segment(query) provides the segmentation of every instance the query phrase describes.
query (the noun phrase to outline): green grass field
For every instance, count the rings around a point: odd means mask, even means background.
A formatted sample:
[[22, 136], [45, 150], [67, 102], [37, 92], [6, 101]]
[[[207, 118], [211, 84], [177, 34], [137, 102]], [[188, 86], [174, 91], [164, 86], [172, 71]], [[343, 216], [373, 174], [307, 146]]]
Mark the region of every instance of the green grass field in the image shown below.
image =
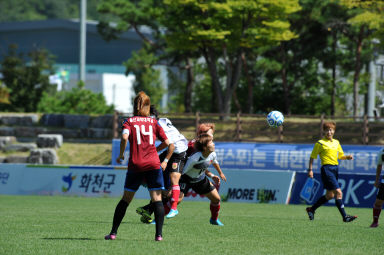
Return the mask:
[[165, 221], [163, 232], [164, 242], [154, 242], [154, 225], [140, 224], [139, 217], [135, 212], [135, 208], [147, 202], [143, 200], [134, 200], [127, 211], [116, 240], [107, 242], [103, 238], [110, 230], [114, 210], [119, 198], [95, 198], [48, 196], [8, 196], [0, 195], [0, 254], [141, 254], [157, 255], [162, 254], [283, 254], [382, 254], [382, 246], [384, 239], [384, 224], [376, 229], [370, 229], [372, 209], [346, 208], [348, 213], [358, 215], [358, 219], [351, 223], [343, 223], [336, 207], [323, 207], [318, 210], [315, 221], [309, 221], [305, 212], [305, 206], [261, 204], [229, 203], [222, 203], [220, 218], [225, 227], [211, 226], [208, 221], [210, 216], [209, 202], [183, 202], [179, 207], [180, 214], [176, 217]]

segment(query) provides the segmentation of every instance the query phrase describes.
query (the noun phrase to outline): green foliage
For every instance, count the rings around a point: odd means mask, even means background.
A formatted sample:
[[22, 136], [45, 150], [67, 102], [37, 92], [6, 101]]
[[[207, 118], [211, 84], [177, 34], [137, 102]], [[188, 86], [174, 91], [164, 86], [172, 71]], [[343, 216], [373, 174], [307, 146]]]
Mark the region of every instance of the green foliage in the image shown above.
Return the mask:
[[69, 91], [62, 91], [54, 93], [48, 93], [44, 92], [41, 100], [38, 105], [37, 110], [38, 112], [51, 113], [83, 114], [110, 114], [114, 112], [114, 105], [108, 106], [104, 97], [101, 93], [93, 93], [92, 91], [82, 88], [85, 86], [81, 83], [76, 87]]
[[[29, 0], [27, 1], [23, 0], [0, 0], [0, 22], [19, 21], [41, 20], [50, 19], [68, 19], [79, 18], [80, 0]], [[87, 18], [93, 20], [105, 19], [110, 17], [98, 13], [96, 7], [101, 0], [87, 0]]]
[[160, 79], [160, 71], [153, 66], [158, 62], [158, 57], [146, 47], [144, 47], [137, 52], [133, 52], [131, 58], [123, 63], [126, 67], [126, 74], [131, 73], [135, 75], [134, 89], [137, 94], [140, 91], [144, 91], [150, 96], [152, 104], [159, 105], [161, 101], [162, 97], [165, 92], [165, 90]]
[[186, 85], [184, 81], [183, 82], [183, 77], [179, 77], [176, 72], [170, 69], [168, 69], [168, 92], [169, 100], [173, 103], [168, 105], [168, 111], [171, 112], [183, 112], [185, 111], [184, 102], [184, 93]]
[[2, 83], [0, 79], [0, 104], [10, 104], [9, 97], [9, 90], [6, 86], [5, 87]]
[[17, 54], [17, 45], [10, 45], [8, 54], [2, 59], [0, 71], [3, 75], [2, 80], [8, 89], [10, 94], [9, 98], [10, 104], [0, 105], [0, 111], [27, 112], [34, 112], [37, 110], [37, 106], [43, 93], [54, 89], [54, 87], [49, 84], [49, 74], [53, 73], [53, 57], [46, 49], [36, 49], [28, 53], [28, 57], [25, 57], [21, 54]]

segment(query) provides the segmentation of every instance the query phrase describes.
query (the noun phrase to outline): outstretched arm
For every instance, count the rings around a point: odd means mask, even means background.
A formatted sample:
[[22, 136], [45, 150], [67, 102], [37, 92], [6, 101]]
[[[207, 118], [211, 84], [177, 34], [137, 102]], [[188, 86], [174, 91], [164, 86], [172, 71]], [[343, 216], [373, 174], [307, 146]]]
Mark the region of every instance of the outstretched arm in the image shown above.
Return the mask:
[[209, 177], [214, 181], [216, 185], [220, 185], [220, 179], [219, 177], [215, 175], [211, 172], [209, 170], [205, 170], [205, 174]]
[[226, 182], [226, 180], [227, 182], [226, 177], [222, 171], [219, 164], [218, 163], [214, 163], [212, 164], [218, 173], [221, 179]]

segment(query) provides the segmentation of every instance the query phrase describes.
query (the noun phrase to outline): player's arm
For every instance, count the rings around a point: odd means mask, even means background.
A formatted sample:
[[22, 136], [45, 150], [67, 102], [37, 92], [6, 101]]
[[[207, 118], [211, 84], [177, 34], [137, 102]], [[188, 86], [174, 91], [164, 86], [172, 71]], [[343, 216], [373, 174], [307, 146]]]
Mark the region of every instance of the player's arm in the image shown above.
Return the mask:
[[118, 158], [117, 157], [116, 162], [120, 164], [124, 159], [124, 154], [126, 146], [127, 146], [129, 134], [129, 130], [128, 129], [124, 129], [123, 132], [120, 143], [120, 152]]
[[342, 149], [340, 143], [338, 146], [338, 154], [340, 155], [339, 158], [339, 159], [344, 160], [353, 160], [353, 155], [345, 155]]
[[339, 159], [344, 160], [353, 160], [353, 155], [344, 155]]
[[220, 185], [220, 179], [219, 177], [215, 175], [207, 169], [205, 170], [205, 174], [209, 177], [214, 181], [216, 185]]
[[222, 171], [219, 164], [217, 163], [212, 163], [212, 164], [218, 173], [221, 179], [226, 182], [226, 180], [227, 182], [226, 177]]
[[313, 178], [313, 162], [318, 156], [322, 147], [322, 144], [319, 142], [317, 142], [314, 146], [314, 147], [311, 153], [309, 162], [308, 171], [308, 177]]
[[165, 170], [167, 166], [167, 164], [170, 159], [171, 158], [175, 148], [174, 143], [170, 143], [172, 144], [169, 144], [167, 154], [163, 161], [162, 163], [161, 161], [161, 166], [163, 170]]
[[308, 171], [308, 177], [313, 178], [313, 163], [314, 159], [311, 157], [310, 156]]
[[382, 164], [378, 164], [377, 166], [376, 173], [376, 177], [374, 185], [377, 188], [379, 188], [380, 184], [380, 177], [382, 169]]
[[[169, 147], [170, 145], [169, 139], [165, 139], [158, 147], [160, 147], [160, 146], [164, 148]], [[161, 166], [163, 170], [164, 171], [167, 165], [168, 160], [167, 159], [163, 159], [165, 160], [162, 163], [161, 161]], [[168, 157], [168, 153], [167, 156], [166, 158]]]

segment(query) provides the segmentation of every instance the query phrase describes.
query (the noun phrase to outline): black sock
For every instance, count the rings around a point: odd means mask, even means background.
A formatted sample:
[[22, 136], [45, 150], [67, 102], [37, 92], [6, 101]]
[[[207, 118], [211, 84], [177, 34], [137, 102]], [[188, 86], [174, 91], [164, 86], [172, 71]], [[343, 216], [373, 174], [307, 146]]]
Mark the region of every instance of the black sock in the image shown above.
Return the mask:
[[338, 209], [344, 220], [345, 216], [346, 218], [346, 213], [344, 209], [344, 205], [341, 199], [335, 199], [335, 202]]
[[325, 203], [328, 202], [328, 201], [325, 196], [324, 194], [323, 196], [318, 199], [317, 201], [311, 208], [311, 209], [314, 213], [316, 209]]
[[155, 217], [156, 227], [156, 236], [162, 235], [162, 230], [164, 219], [164, 207], [162, 201], [157, 201], [152, 203], [153, 205]]
[[120, 200], [116, 207], [113, 220], [113, 225], [110, 234], [117, 234], [117, 231], [126, 212], [126, 210], [129, 204], [125, 201], [124, 200]]

